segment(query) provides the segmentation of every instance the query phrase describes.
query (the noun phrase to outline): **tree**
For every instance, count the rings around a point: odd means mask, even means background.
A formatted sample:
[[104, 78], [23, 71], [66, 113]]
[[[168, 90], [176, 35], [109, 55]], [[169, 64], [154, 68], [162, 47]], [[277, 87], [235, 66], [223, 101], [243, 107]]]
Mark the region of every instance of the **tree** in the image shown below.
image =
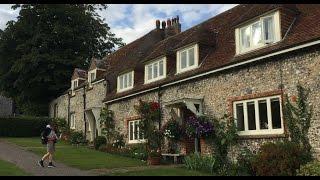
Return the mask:
[[17, 17], [17, 21], [9, 21], [5, 30], [0, 35], [0, 91], [4, 91], [6, 95], [13, 98], [22, 112], [27, 114], [38, 115], [47, 115], [48, 102], [64, 91], [69, 88], [69, 84], [73, 69], [77, 67], [87, 69], [90, 59], [94, 57], [100, 58], [114, 51], [116, 47], [124, 45], [121, 38], [116, 38], [115, 34], [110, 32], [110, 28], [97, 13], [98, 10], [106, 10], [107, 5], [73, 4], [24, 4], [22, 5], [13, 5], [12, 9], [20, 8], [19, 16]]

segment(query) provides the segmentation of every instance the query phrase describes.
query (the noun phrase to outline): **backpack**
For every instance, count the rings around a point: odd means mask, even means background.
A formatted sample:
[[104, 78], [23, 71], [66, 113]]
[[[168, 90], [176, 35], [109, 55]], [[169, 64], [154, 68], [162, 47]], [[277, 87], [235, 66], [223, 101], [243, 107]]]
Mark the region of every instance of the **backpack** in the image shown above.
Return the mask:
[[46, 128], [45, 130], [41, 132], [41, 142], [43, 145], [47, 144], [48, 140], [47, 137], [49, 133], [47, 132], [51, 129]]

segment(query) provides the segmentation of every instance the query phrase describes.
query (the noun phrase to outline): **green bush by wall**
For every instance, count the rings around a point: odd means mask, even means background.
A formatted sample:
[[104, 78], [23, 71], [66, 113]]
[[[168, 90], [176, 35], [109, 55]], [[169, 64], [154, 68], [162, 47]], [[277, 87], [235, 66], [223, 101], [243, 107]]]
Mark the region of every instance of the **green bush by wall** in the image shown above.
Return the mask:
[[39, 136], [46, 126], [52, 119], [45, 117], [14, 117], [10, 118], [0, 118], [0, 137], [32, 137]]

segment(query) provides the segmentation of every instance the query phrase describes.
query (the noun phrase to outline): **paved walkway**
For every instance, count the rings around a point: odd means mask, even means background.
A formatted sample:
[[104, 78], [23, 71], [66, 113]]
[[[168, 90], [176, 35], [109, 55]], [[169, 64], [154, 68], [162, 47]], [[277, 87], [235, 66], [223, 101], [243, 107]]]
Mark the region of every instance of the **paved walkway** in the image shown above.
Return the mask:
[[37, 162], [41, 157], [31, 152], [24, 150], [20, 147], [16, 145], [0, 140], [0, 159], [16, 164], [18, 167], [31, 174], [37, 176], [84, 176], [97, 175], [96, 173], [87, 171], [83, 171], [78, 169], [67, 166], [61, 163], [56, 162], [55, 165], [58, 167], [54, 168], [46, 168], [48, 167], [43, 168], [39, 166], [38, 166]]

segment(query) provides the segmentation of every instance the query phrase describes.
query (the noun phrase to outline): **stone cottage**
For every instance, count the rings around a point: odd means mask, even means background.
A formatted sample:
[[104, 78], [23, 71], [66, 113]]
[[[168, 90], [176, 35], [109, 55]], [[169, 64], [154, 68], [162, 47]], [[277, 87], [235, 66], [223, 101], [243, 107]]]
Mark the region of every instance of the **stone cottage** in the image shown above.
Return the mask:
[[[93, 59], [88, 70], [75, 69], [71, 81], [71, 88], [50, 103], [50, 116], [65, 118], [73, 129], [84, 132], [90, 140], [100, 134], [99, 123], [100, 110], [104, 107], [114, 112], [116, 125], [125, 136], [128, 144], [140, 143], [144, 140], [137, 135], [139, 118], [134, 108], [140, 99], [148, 101], [157, 101], [161, 104], [163, 124], [174, 115], [183, 122], [188, 114], [206, 114], [219, 117], [229, 113], [235, 118], [240, 138], [238, 143], [255, 151], [263, 142], [286, 138], [288, 134], [286, 122], [283, 116], [283, 98], [285, 94], [291, 98], [297, 95], [296, 87], [299, 82], [304, 87], [310, 89], [309, 102], [313, 107], [314, 111], [309, 136], [315, 154], [319, 154], [320, 144], [320, 44], [320, 5], [311, 5], [253, 4], [237, 6], [182, 32], [179, 17], [173, 18], [161, 22], [157, 19], [155, 29], [138, 39], [100, 60]], [[187, 142], [181, 144], [182, 153], [192, 152], [194, 147]], [[209, 150], [204, 142], [201, 146], [200, 152], [205, 153]]]

